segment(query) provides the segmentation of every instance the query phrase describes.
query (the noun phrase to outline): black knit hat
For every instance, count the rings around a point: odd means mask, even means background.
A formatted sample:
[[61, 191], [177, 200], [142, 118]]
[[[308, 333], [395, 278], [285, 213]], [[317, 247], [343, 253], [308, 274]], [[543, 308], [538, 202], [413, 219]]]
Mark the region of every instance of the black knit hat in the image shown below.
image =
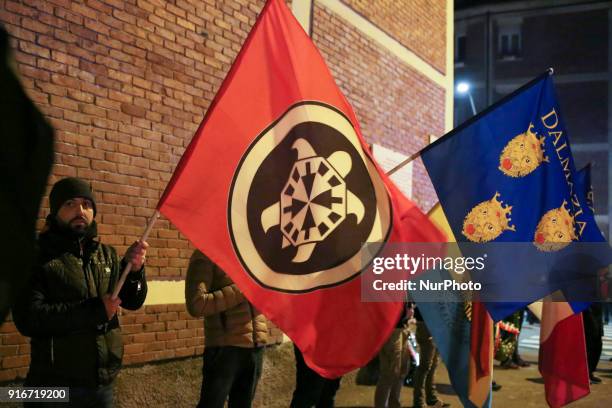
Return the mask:
[[64, 202], [75, 197], [80, 197], [88, 199], [93, 203], [94, 217], [96, 213], [96, 207], [94, 194], [89, 183], [79, 178], [69, 177], [70, 178], [65, 178], [55, 183], [50, 193], [49, 197], [51, 214], [56, 214]]

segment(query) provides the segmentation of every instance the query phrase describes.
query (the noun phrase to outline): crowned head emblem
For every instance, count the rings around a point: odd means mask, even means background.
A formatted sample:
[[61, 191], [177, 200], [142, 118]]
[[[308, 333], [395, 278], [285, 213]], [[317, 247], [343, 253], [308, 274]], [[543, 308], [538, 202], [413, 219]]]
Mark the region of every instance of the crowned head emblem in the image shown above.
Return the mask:
[[507, 230], [516, 231], [515, 226], [510, 225], [510, 218], [512, 206], [506, 205], [504, 206], [502, 201], [498, 200], [500, 195], [497, 191], [494, 196], [489, 200], [480, 203], [473, 208], [467, 215], [464, 220], [462, 233], [469, 241], [480, 243], [488, 242], [494, 240]]
[[500, 162], [499, 169], [506, 175], [512, 177], [523, 177], [529, 174], [539, 167], [542, 162], [549, 162], [548, 158], [544, 154], [544, 149], [545, 137], [539, 137], [533, 130], [535, 125], [531, 124], [525, 132], [514, 137], [504, 148], [500, 157]]
[[575, 222], [574, 218], [566, 207], [567, 202], [564, 200], [561, 206], [547, 211], [540, 220], [536, 229], [534, 240], [534, 244], [539, 250], [547, 252], [557, 251], [567, 246], [572, 241], [577, 239], [575, 228]]

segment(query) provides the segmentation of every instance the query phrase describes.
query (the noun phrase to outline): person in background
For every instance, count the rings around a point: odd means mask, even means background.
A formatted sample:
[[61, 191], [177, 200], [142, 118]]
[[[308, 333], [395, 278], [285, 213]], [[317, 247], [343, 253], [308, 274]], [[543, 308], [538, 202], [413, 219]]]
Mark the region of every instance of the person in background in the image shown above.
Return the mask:
[[408, 372], [410, 356], [408, 346], [408, 338], [409, 334], [408, 325], [408, 321], [413, 317], [413, 310], [411, 304], [406, 303], [399, 318], [395, 328], [379, 353], [380, 369], [375, 391], [374, 404], [375, 408], [397, 408], [401, 407], [400, 397], [403, 381]]
[[341, 378], [329, 379], [323, 377], [309, 367], [305, 362], [302, 354], [298, 347], [294, 343], [294, 350], [296, 362], [296, 387], [294, 391], [290, 405], [291, 408], [333, 408], [336, 393], [340, 386]]
[[192, 255], [188, 267], [185, 290], [186, 304], [189, 313], [195, 317], [204, 317], [205, 345], [203, 357], [203, 378], [198, 408], [223, 408], [229, 397], [229, 408], [247, 408], [251, 406], [262, 370], [264, 351], [268, 338], [267, 320], [246, 298], [230, 277], [201, 251], [197, 250]]
[[435, 345], [432, 337], [417, 307], [414, 311], [414, 316], [417, 322], [416, 337], [419, 349], [420, 362], [415, 374], [413, 396], [413, 408], [422, 408], [426, 405], [438, 408], [447, 407], [451, 405], [442, 401], [437, 396], [436, 388], [434, 383], [437, 366], [439, 358], [439, 354]]

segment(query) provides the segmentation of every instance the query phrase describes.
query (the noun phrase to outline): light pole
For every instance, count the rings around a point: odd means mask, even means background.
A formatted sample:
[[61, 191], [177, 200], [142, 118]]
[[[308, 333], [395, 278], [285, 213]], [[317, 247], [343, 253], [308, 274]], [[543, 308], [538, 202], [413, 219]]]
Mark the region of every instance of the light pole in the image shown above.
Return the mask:
[[473, 98], [470, 91], [470, 87], [469, 83], [465, 82], [459, 82], [456, 87], [456, 90], [458, 94], [462, 95], [467, 94], [467, 95], [469, 99], [473, 115], [477, 114]]

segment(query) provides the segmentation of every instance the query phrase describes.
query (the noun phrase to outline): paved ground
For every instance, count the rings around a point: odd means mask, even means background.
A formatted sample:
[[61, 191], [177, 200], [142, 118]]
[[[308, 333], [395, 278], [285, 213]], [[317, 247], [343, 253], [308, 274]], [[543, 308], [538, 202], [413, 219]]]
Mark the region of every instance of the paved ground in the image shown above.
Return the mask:
[[[523, 328], [519, 341], [521, 354], [524, 359], [532, 363], [530, 367], [513, 370], [506, 370], [495, 366], [495, 380], [503, 386], [501, 390], [493, 394], [493, 408], [534, 408], [547, 407], [544, 397], [544, 391], [543, 382], [537, 367], [537, 360], [539, 344], [539, 324], [533, 325], [526, 324]], [[602, 384], [592, 386], [590, 395], [568, 406], [572, 408], [597, 408], [612, 407], [612, 363], [610, 359], [612, 355], [612, 324], [605, 327], [604, 347], [596, 375], [603, 379]], [[337, 395], [337, 407], [368, 407], [372, 406], [374, 387], [359, 386], [343, 381], [342, 386]], [[438, 371], [436, 380], [440, 398], [456, 407], [462, 406], [451, 387], [446, 369], [442, 366]], [[412, 403], [412, 388], [405, 387], [402, 393], [402, 407], [410, 407]]]
[[[524, 351], [523, 358], [533, 363], [530, 367], [513, 370], [505, 370], [495, 367], [495, 377], [497, 382], [502, 385], [502, 389], [493, 395], [493, 407], [500, 408], [536, 408], [547, 407], [544, 397], [543, 383], [537, 368], [537, 351]], [[603, 379], [603, 384], [592, 386], [591, 395], [568, 406], [574, 408], [603, 408], [612, 406], [612, 364], [608, 361], [601, 361], [597, 375]], [[337, 395], [337, 407], [372, 407], [374, 387], [360, 386], [343, 383]], [[441, 399], [452, 404], [453, 407], [462, 407], [449, 384], [448, 375], [445, 368], [441, 367], [436, 378], [437, 386]], [[412, 388], [404, 387], [402, 395], [402, 407], [410, 407], [412, 402]]]
[[[164, 407], [194, 407], [198, 399], [201, 382], [201, 357], [183, 360], [123, 369], [120, 374], [116, 386], [116, 407], [121, 408]], [[494, 393], [493, 408], [546, 408], [542, 380], [536, 367], [537, 350], [533, 348], [532, 336], [537, 333], [538, 327], [526, 327], [521, 338], [521, 351], [524, 358], [533, 363], [531, 367], [514, 370], [495, 369], [495, 379], [504, 387], [498, 392]], [[267, 349], [263, 373], [253, 407], [258, 408], [287, 408], [293, 391], [295, 375], [293, 351], [290, 342], [285, 344]], [[612, 407], [612, 363], [606, 358], [600, 361], [598, 375], [604, 380], [603, 384], [593, 386], [591, 395], [570, 405], [569, 408], [605, 408]], [[341, 408], [371, 407], [373, 403], [374, 386], [359, 386], [355, 384], [356, 371], [344, 376], [336, 401], [336, 407]], [[437, 381], [440, 397], [455, 407], [462, 407], [449, 384], [447, 371], [443, 366], [438, 369]], [[412, 388], [404, 387], [402, 395], [402, 407], [412, 406]], [[3, 407], [16, 407], [21, 405], [1, 405]]]

